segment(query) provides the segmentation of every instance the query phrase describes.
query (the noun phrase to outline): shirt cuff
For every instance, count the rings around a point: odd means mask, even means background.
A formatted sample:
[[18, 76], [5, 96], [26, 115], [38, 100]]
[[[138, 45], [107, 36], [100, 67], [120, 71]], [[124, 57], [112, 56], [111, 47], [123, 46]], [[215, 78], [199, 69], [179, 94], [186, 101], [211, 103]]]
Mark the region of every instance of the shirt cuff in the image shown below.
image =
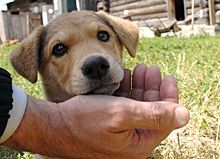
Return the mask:
[[13, 100], [13, 106], [12, 110], [9, 111], [10, 117], [8, 120], [8, 122], [4, 132], [0, 139], [0, 143], [2, 143], [4, 142], [11, 137], [14, 132], [15, 132], [19, 125], [23, 117], [24, 113], [26, 109], [27, 100], [27, 96], [26, 92], [22, 89], [18, 87], [13, 84], [12, 86], [13, 92], [12, 96]]

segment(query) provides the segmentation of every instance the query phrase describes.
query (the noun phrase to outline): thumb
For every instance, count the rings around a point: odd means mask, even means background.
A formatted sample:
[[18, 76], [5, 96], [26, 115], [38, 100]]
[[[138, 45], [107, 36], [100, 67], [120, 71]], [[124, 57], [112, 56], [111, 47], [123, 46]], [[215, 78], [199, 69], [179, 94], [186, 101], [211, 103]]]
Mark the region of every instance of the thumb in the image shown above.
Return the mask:
[[112, 131], [116, 132], [125, 130], [129, 129], [138, 128], [142, 129], [143, 128], [147, 129], [162, 130], [171, 130], [179, 128], [184, 126], [188, 123], [189, 119], [189, 114], [188, 110], [184, 107], [178, 104], [170, 102], [165, 101], [161, 102], [141, 102], [125, 98], [119, 98], [114, 102], [118, 103], [114, 106], [124, 105], [121, 110], [117, 109], [121, 111], [116, 111], [114, 115], [117, 119], [113, 122], [110, 122], [113, 124], [110, 131]]

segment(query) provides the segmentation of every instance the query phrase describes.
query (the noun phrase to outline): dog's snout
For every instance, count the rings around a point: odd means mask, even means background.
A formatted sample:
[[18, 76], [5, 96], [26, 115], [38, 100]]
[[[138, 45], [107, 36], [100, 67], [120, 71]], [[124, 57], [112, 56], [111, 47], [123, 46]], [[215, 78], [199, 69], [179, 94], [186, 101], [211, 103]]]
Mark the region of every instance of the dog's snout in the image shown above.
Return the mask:
[[86, 59], [82, 68], [83, 75], [91, 79], [100, 79], [107, 74], [108, 71], [110, 67], [109, 62], [104, 58], [100, 56], [93, 56], [91, 57], [90, 57]]

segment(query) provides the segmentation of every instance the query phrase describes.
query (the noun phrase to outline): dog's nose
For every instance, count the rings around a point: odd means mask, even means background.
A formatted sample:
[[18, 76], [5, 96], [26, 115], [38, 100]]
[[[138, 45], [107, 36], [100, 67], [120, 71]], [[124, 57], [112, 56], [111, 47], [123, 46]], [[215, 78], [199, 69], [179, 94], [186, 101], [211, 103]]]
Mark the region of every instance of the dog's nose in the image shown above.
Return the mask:
[[91, 79], [99, 79], [99, 80], [104, 76], [106, 75], [110, 67], [108, 61], [104, 58], [100, 56], [94, 56], [90, 57], [86, 59], [82, 68], [83, 75]]

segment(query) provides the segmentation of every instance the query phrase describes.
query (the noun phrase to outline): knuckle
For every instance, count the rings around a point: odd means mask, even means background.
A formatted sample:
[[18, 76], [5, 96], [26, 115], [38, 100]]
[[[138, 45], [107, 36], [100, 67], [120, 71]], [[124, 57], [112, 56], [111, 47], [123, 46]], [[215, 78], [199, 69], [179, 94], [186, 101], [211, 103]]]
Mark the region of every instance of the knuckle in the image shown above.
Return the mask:
[[163, 117], [161, 109], [161, 105], [160, 104], [156, 104], [151, 110], [151, 117], [150, 117], [152, 121], [152, 123], [154, 126], [159, 128], [159, 127], [163, 126], [162, 123], [162, 119]]
[[126, 121], [127, 115], [126, 111], [122, 108], [124, 107], [114, 107], [111, 109], [110, 116], [111, 116], [110, 119], [108, 126], [109, 131], [116, 131], [121, 130]]
[[151, 110], [151, 117], [152, 127], [154, 127], [160, 129], [172, 129], [173, 127], [173, 116], [174, 114], [172, 110], [173, 110], [172, 107], [168, 108], [164, 106], [165, 105], [159, 102], [158, 101], [156, 105], [155, 103], [155, 105]]

